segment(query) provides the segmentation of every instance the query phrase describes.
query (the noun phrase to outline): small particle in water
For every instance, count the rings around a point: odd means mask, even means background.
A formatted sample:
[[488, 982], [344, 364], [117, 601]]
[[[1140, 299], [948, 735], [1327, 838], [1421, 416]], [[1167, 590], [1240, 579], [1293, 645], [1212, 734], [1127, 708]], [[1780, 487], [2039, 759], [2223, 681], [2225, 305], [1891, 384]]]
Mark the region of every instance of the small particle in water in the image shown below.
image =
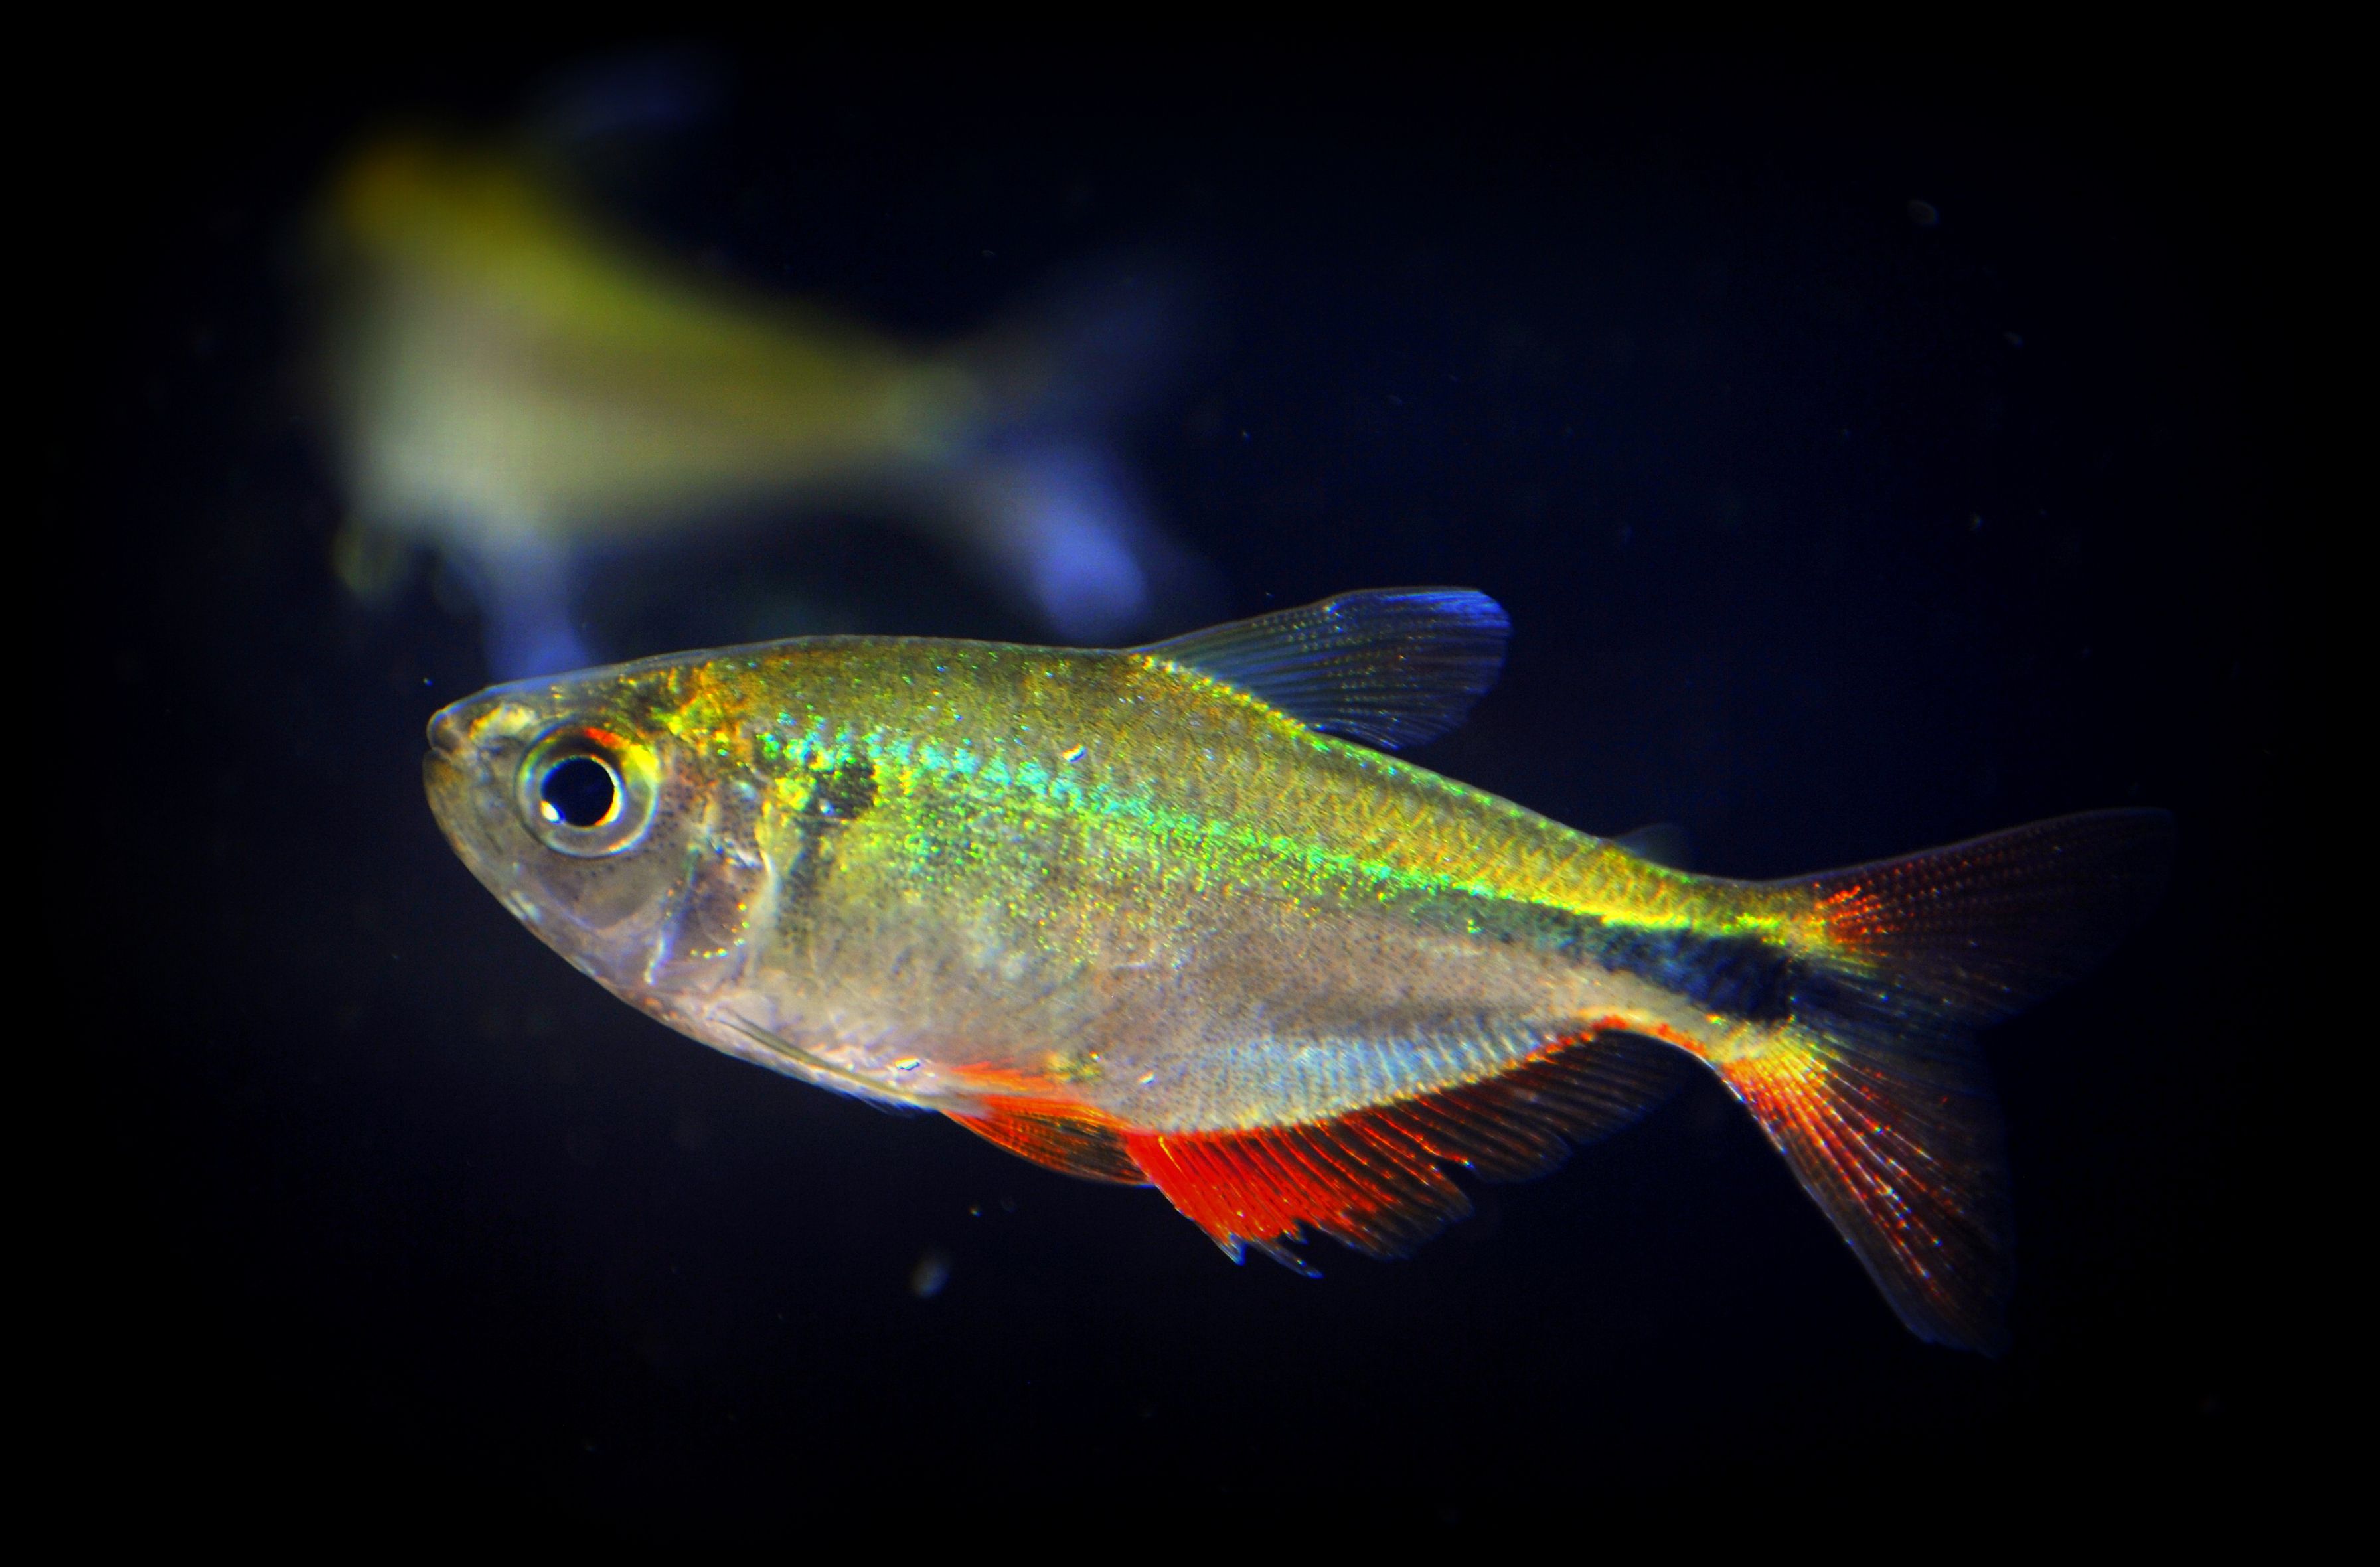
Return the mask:
[[1985, 527], [1985, 520], [1980, 514], [1971, 514], [1968, 523], [1970, 532], [1981, 532]]
[[1940, 214], [1937, 208], [1928, 201], [1912, 199], [1907, 204], [1906, 211], [1912, 222], [1921, 227], [1934, 227], [1940, 222]]
[[908, 1282], [910, 1293], [920, 1300], [932, 1299], [943, 1291], [949, 1281], [952, 1269], [951, 1258], [938, 1248], [929, 1248], [921, 1256], [912, 1269]]

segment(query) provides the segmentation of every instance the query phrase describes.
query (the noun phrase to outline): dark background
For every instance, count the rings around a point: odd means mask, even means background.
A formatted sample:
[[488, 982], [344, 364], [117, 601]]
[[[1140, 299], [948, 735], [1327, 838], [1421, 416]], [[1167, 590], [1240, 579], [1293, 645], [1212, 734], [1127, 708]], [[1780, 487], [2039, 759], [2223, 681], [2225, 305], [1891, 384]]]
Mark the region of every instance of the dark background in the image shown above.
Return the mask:
[[[476, 626], [424, 586], [380, 616], [346, 602], [324, 564], [340, 502], [306, 395], [296, 224], [341, 152], [397, 116], [499, 126], [569, 56], [390, 49], [377, 64], [292, 70], [220, 43], [103, 77], [47, 197], [71, 258], [56, 276], [59, 409], [43, 524], [87, 554], [96, 617], [63, 644], [69, 749], [94, 757], [91, 819], [45, 844], [64, 905], [91, 905], [60, 949], [93, 1005], [73, 1053], [74, 1202], [71, 1450], [141, 1476], [134, 1515], [287, 1524], [328, 1509], [376, 1530], [504, 1520], [687, 1537], [802, 1535], [852, 1512], [1016, 1534], [1121, 1517], [1152, 1538], [1288, 1519], [1473, 1533], [1522, 1518], [1876, 1516], [1882, 1508], [1998, 1520], [2059, 1505], [2187, 1517], [2227, 1505], [2270, 1416], [2240, 1165], [2265, 884], [2278, 652], [2272, 626], [2292, 395], [2275, 248], [2285, 93], [2239, 61], [2070, 60], [1561, 52], [1521, 67], [865, 58], [728, 48], [725, 103], [615, 191], [621, 214], [713, 267], [931, 338], [970, 331], [1097, 257], [1162, 257], [1198, 298], [1177, 376], [1150, 394], [1127, 447], [1163, 521], [1216, 565], [1224, 613], [1408, 581], [1475, 584], [1508, 604], [1517, 629], [1505, 684], [1425, 762], [1593, 832], [1682, 821], [1706, 870], [1760, 877], [1844, 864], [2078, 808], [2142, 802], [2179, 813], [2182, 860], [2166, 907], [2095, 978], [1989, 1037], [2010, 1128], [2022, 1260], [2013, 1354], [1995, 1363], [1909, 1338], [1743, 1114], [1708, 1082], [1538, 1184], [1479, 1190], [1480, 1216], [1401, 1265], [1316, 1248], [1325, 1282], [1226, 1262], [1157, 1196], [1070, 1183], [932, 1119], [894, 1117], [760, 1073], [662, 1031], [567, 970], [478, 887], [436, 836], [418, 787], [422, 722], [482, 681]], [[1031, 638], [961, 561], [856, 516], [759, 551], [771, 570], [875, 629]], [[698, 570], [671, 627], [710, 636]], [[907, 1287], [929, 1249], [952, 1265], [936, 1298]]]

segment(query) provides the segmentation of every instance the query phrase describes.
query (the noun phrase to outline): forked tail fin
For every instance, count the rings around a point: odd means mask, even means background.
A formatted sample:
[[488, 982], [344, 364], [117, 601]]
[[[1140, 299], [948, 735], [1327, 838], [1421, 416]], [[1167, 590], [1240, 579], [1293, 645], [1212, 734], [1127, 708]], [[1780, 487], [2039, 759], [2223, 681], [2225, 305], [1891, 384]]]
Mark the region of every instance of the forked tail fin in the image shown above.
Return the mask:
[[1973, 1033], [2073, 981], [2106, 956], [2157, 900], [2172, 856], [2173, 820], [2161, 810], [2111, 810], [2061, 818], [1924, 853], [1786, 883], [1814, 898], [1825, 936], [1795, 963], [1788, 1017], [1767, 1048], [1718, 1067], [1850, 1245], [1908, 1328], [1927, 1341], [1995, 1354], [2006, 1345], [2005, 1308], [2012, 1280], [2006, 1176], [1998, 1111]]

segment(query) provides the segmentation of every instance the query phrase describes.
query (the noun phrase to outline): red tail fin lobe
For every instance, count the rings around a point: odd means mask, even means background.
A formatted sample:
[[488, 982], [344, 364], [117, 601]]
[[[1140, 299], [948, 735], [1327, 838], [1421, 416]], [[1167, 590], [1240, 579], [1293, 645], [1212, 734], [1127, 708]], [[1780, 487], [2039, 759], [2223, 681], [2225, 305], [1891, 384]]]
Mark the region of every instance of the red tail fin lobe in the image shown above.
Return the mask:
[[2005, 1311], [2012, 1280], [2006, 1175], [1998, 1107], [1979, 1064], [1964, 1074], [1941, 1062], [1909, 1061], [1888, 1041], [1849, 1041], [1791, 1026], [1788, 1043], [1756, 1058], [1725, 1063], [1719, 1072], [1854, 1251], [1907, 1327], [1928, 1341], [1997, 1354], [2006, 1346]]
[[1123, 1132], [1124, 1145], [1146, 1177], [1236, 1260], [1251, 1245], [1303, 1273], [1313, 1271], [1289, 1249], [1311, 1229], [1375, 1257], [1402, 1256], [1471, 1211], [1470, 1200], [1447, 1172], [1453, 1165], [1495, 1181], [1526, 1178], [1554, 1167], [1575, 1144], [1623, 1126], [1658, 1100], [1674, 1083], [1678, 1052], [1648, 1040], [1615, 1033], [1594, 1032], [1558, 1043], [1498, 1077], [1425, 1098], [1404, 1100], [1315, 1124], [1222, 1132]]
[[2171, 855], [2172, 819], [2161, 811], [2096, 812], [2042, 822], [1941, 849], [1791, 883], [1812, 893], [1840, 952], [1812, 954], [1791, 989], [1790, 1017], [1761, 1051], [1718, 1063], [1721, 1077], [1748, 1107], [1911, 1330], [1929, 1341], [1995, 1353], [2005, 1344], [2004, 1313], [2012, 1281], [2006, 1177], [1998, 1111], [1973, 1032], [2061, 988], [2104, 957], [2157, 899]]

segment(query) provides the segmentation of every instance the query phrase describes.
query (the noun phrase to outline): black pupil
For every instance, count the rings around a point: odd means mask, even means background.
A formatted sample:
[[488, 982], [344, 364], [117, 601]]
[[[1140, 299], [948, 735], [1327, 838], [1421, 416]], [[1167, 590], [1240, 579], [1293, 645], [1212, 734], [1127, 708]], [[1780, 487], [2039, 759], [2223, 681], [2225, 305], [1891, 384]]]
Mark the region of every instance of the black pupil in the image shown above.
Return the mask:
[[547, 770], [540, 785], [540, 797], [561, 821], [576, 828], [589, 828], [602, 822], [613, 810], [616, 788], [609, 769], [590, 758], [577, 757], [561, 760]]

